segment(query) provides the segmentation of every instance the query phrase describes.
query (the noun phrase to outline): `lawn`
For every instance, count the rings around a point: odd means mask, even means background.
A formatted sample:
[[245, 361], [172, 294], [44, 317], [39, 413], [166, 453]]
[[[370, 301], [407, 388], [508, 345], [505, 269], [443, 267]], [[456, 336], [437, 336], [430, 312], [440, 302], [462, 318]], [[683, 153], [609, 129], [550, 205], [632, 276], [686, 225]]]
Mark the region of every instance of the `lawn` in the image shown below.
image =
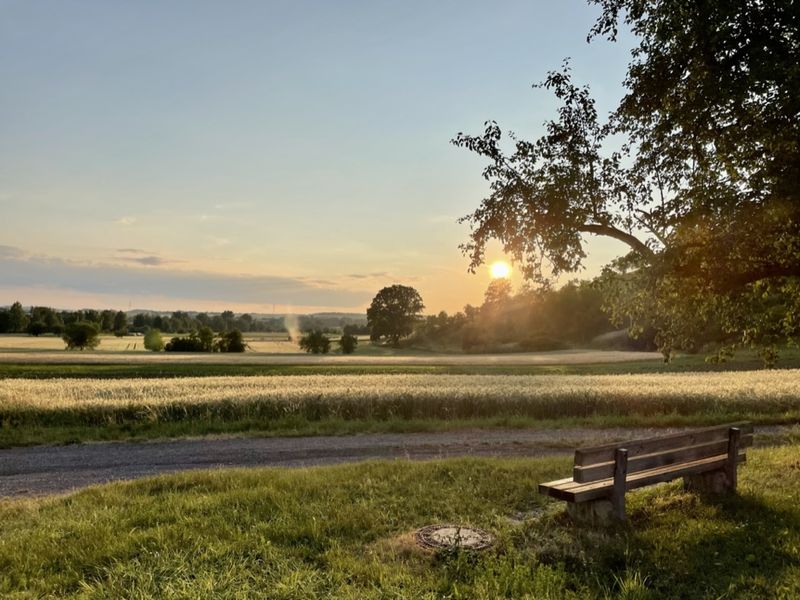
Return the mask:
[[459, 427], [515, 426], [544, 427], [573, 426], [698, 425], [748, 419], [758, 423], [794, 423], [800, 421], [800, 370], [759, 371], [710, 373], [678, 373], [607, 375], [518, 375], [383, 374], [173, 378], [165, 379], [0, 379], [0, 446], [38, 443], [247, 432], [290, 435], [305, 434], [342, 434], [363, 431], [426, 431]]
[[[601, 531], [576, 527], [563, 517], [563, 505], [535, 494], [536, 483], [569, 473], [570, 458], [526, 460], [464, 459], [418, 463], [384, 462], [295, 470], [264, 469], [192, 472], [93, 488], [65, 497], [0, 502], [0, 596], [10, 598], [70, 597], [81, 598], [487, 598], [798, 598], [800, 591], [800, 443], [751, 451], [740, 471], [740, 496], [717, 499], [703, 498], [683, 491], [677, 482], [631, 493], [628, 497], [630, 524], [617, 530]], [[421, 526], [439, 522], [457, 522], [485, 528], [497, 534], [497, 547], [483, 554], [422, 552], [415, 547], [408, 533]]]

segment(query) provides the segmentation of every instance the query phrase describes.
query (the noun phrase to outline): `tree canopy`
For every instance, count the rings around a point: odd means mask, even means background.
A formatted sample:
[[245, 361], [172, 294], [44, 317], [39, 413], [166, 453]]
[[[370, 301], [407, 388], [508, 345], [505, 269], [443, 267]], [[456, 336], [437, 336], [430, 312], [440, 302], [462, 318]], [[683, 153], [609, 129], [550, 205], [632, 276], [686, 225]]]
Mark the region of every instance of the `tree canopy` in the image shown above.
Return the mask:
[[424, 306], [421, 296], [413, 287], [396, 284], [381, 289], [376, 295], [367, 311], [367, 318], [371, 339], [376, 340], [386, 337], [396, 347], [400, 339], [412, 333], [414, 324], [418, 322]]
[[100, 333], [99, 327], [96, 323], [88, 321], [77, 321], [67, 325], [64, 330], [62, 338], [66, 345], [67, 350], [76, 350], [94, 349], [99, 345], [100, 341], [99, 335]]
[[531, 142], [503, 133], [497, 123], [489, 120], [482, 135], [459, 134], [452, 142], [489, 159], [483, 174], [491, 192], [465, 221], [471, 225], [470, 241], [462, 247], [471, 258], [471, 269], [482, 263], [487, 242], [497, 238], [530, 280], [546, 287], [553, 276], [582, 269], [586, 255], [586, 234], [605, 236], [627, 244], [629, 254], [609, 266], [601, 279], [611, 313], [617, 321], [630, 323], [634, 332], [655, 326], [663, 352], [696, 342], [696, 333], [713, 331], [719, 341], [767, 345], [796, 337], [800, 330], [800, 68], [800, 12], [793, 2], [738, 0], [588, 0], [603, 10], [589, 37], [604, 36], [615, 41], [620, 25], [631, 29], [637, 40], [624, 84], [626, 92], [614, 113], [602, 118], [588, 88], [574, 84], [568, 63], [549, 74], [539, 86], [551, 91], [561, 101], [556, 117], [545, 124], [545, 134]]

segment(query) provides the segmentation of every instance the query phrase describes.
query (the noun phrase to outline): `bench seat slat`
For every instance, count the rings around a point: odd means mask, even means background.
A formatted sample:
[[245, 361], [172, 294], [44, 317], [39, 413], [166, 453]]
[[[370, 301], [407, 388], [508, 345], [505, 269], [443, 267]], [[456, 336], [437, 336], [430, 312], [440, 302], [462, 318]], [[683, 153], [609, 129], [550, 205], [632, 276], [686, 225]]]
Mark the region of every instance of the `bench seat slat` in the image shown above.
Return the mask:
[[619, 448], [627, 448], [629, 460], [647, 454], [652, 454], [659, 451], [691, 446], [718, 441], [727, 440], [730, 427], [740, 427], [742, 436], [754, 433], [752, 423], [734, 423], [726, 425], [711, 427], [690, 432], [619, 442], [593, 447], [576, 448], [574, 462], [575, 466], [589, 466], [597, 463], [614, 462], [614, 451]]
[[[648, 470], [629, 475], [626, 481], [626, 490], [628, 491], [656, 483], [672, 480], [683, 476], [721, 469], [725, 467], [727, 460], [727, 454], [705, 458], [676, 465], [671, 465]], [[613, 478], [587, 483], [580, 483], [568, 478], [545, 483], [539, 485], [539, 492], [552, 497], [570, 502], [582, 502], [601, 498], [608, 496], [613, 487]], [[738, 465], [747, 461], [744, 454], [739, 454], [737, 458]]]
[[[628, 473], [631, 474], [663, 466], [686, 462], [727, 453], [728, 439], [722, 440], [684, 447], [676, 447], [666, 450], [642, 455], [628, 460]], [[573, 480], [580, 483], [586, 483], [613, 477], [614, 471], [614, 461], [584, 466], [574, 466], [573, 471]], [[750, 434], [741, 436], [739, 446], [743, 448], [752, 446], [754, 437]], [[619, 445], [628, 449], [624, 443]]]

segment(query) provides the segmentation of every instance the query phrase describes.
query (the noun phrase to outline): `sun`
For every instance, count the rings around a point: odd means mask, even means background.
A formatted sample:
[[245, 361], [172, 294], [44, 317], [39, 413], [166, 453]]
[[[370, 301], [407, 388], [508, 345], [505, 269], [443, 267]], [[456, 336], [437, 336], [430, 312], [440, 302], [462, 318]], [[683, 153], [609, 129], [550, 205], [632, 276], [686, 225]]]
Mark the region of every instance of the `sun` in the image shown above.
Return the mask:
[[503, 279], [509, 277], [511, 272], [511, 267], [507, 262], [501, 261], [497, 261], [492, 263], [490, 267], [490, 272], [492, 279]]

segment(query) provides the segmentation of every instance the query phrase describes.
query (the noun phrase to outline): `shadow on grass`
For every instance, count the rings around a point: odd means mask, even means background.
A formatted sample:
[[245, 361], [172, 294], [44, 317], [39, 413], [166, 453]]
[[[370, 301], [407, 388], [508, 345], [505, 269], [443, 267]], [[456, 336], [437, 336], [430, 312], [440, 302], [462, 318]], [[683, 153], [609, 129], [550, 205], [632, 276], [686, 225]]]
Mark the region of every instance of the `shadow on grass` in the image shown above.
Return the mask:
[[644, 598], [772, 598], [783, 579], [786, 599], [800, 591], [800, 559], [790, 545], [796, 542], [791, 533], [800, 529], [800, 515], [795, 511], [778, 509], [750, 496], [710, 496], [684, 491], [678, 483], [642, 491], [629, 512], [629, 522], [621, 527], [604, 530], [574, 524], [562, 511], [520, 529], [514, 543], [517, 549], [531, 554], [539, 564], [563, 567], [573, 578], [602, 596], [620, 594], [622, 583], [632, 576], [641, 577]]

